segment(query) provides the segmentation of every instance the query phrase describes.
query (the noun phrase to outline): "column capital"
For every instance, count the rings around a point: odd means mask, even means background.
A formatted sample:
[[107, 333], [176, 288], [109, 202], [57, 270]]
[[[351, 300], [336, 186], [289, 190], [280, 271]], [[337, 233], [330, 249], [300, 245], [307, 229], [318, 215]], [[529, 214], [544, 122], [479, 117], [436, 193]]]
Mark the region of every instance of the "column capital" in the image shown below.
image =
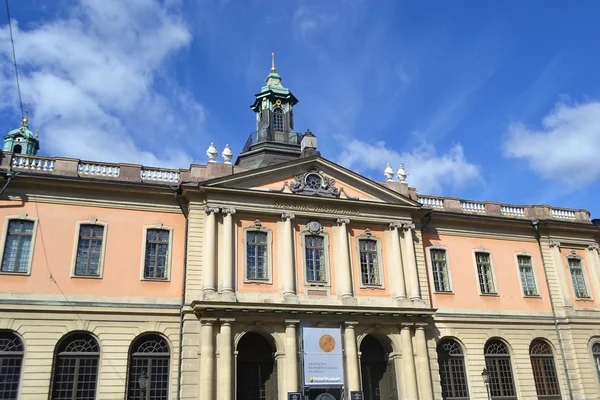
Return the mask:
[[556, 247], [560, 248], [561, 247], [561, 243], [558, 241], [550, 241], [549, 246], [552, 247]]
[[410, 231], [415, 229], [415, 224], [413, 223], [408, 224], [404, 223], [402, 225], [402, 229], [405, 231]]
[[600, 244], [596, 243], [595, 243], [588, 245], [587, 249], [591, 251], [595, 251], [594, 250], [600, 253]]
[[295, 214], [290, 212], [282, 212], [281, 215], [282, 220], [286, 221], [287, 220], [291, 220], [295, 218]]
[[339, 225], [348, 225], [350, 223], [350, 219], [346, 217], [339, 217], [338, 219], [337, 217], [336, 223]]
[[205, 209], [206, 214], [210, 215], [211, 214], [215, 214], [219, 212], [219, 207], [211, 206], [206, 206]]
[[221, 325], [231, 325], [234, 321], [235, 323], [235, 318], [219, 318], [219, 323], [220, 321]]
[[391, 229], [398, 229], [398, 230], [402, 228], [403, 224], [401, 222], [397, 221], [393, 221], [389, 223], [390, 230]]
[[349, 328], [354, 329], [354, 327], [358, 325], [358, 322], [356, 321], [345, 321], [344, 324], [346, 328]]
[[294, 319], [286, 319], [285, 321], [285, 325], [288, 326], [292, 326], [296, 327], [300, 322], [300, 320]]
[[222, 208], [221, 212], [226, 215], [234, 215], [236, 213], [236, 209], [231, 207], [227, 208]]
[[217, 318], [201, 318], [200, 321], [201, 324], [204, 325], [213, 325], [217, 320]]

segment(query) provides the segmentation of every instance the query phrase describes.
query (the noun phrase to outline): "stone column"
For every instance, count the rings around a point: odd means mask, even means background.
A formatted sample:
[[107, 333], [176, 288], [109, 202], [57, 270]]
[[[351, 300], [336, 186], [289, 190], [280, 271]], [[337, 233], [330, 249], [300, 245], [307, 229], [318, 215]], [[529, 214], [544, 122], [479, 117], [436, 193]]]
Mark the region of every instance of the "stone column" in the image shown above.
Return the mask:
[[418, 400], [418, 390], [412, 343], [412, 337], [411, 328], [408, 326], [402, 326], [401, 331], [402, 363], [406, 396], [406, 400]]
[[297, 325], [300, 320], [286, 320], [285, 341], [286, 365], [286, 382], [287, 392], [295, 392], [299, 391], [298, 378], [298, 357], [297, 334]]
[[206, 294], [215, 293], [217, 288], [216, 281], [216, 251], [217, 235], [216, 214], [220, 209], [217, 207], [206, 207], [205, 212], [207, 213], [205, 231], [204, 254], [203, 279], [204, 277], [203, 286], [203, 293]]
[[294, 266], [295, 262], [294, 257], [294, 234], [292, 225], [292, 221], [295, 217], [294, 213], [287, 212], [283, 212], [281, 216], [284, 222], [284, 227], [282, 240], [283, 242], [283, 266], [282, 270], [283, 292], [284, 297], [294, 296], [296, 295], [295, 286], [295, 271]]
[[407, 252], [407, 262], [408, 264], [407, 269], [408, 275], [410, 300], [414, 300], [421, 299], [418, 276], [417, 264], [415, 254], [413, 235], [414, 224], [403, 224], [405, 244]]
[[221, 325], [219, 341], [219, 360], [218, 383], [219, 400], [233, 400], [233, 358], [232, 335], [232, 326], [233, 319], [221, 319]]
[[399, 231], [403, 225], [398, 222], [392, 222], [390, 224], [392, 243], [392, 255], [393, 261], [391, 266], [394, 270], [394, 274], [395, 278], [392, 282], [395, 299], [400, 301], [406, 299], [406, 289], [404, 277], [404, 269], [401, 252]]
[[342, 298], [353, 297], [351, 267], [350, 264], [347, 226], [350, 222], [348, 218], [337, 218], [339, 241], [339, 249], [341, 257], [340, 260], [339, 276], [336, 277], [339, 281], [340, 295]]
[[419, 391], [422, 398], [427, 399], [432, 399], [434, 398], [433, 394], [431, 372], [428, 355], [428, 351], [426, 339], [425, 331], [423, 326], [417, 326], [415, 334], [416, 350], [416, 365], [419, 387]]
[[594, 243], [587, 247], [587, 252], [589, 263], [588, 269], [591, 273], [594, 289], [593, 287], [594, 292], [591, 296], [596, 298], [600, 296], [600, 246], [598, 243]]
[[561, 242], [555, 241], [550, 241], [549, 245], [551, 249], [553, 261], [555, 267], [564, 307], [572, 307], [572, 301], [570, 295], [568, 283], [572, 280], [568, 277], [565, 271], [564, 265], [560, 251]]
[[348, 396], [350, 391], [360, 391], [360, 381], [361, 383], [359, 368], [357, 345], [356, 338], [355, 327], [356, 323], [346, 322], [344, 332], [346, 367], [348, 383], [347, 384]]
[[214, 319], [205, 319], [201, 321], [202, 326], [201, 330], [200, 347], [201, 360], [199, 386], [200, 388], [199, 398], [209, 400], [214, 400], [214, 366], [215, 360], [214, 337], [213, 329]]
[[234, 292], [234, 286], [233, 282], [234, 272], [234, 266], [233, 257], [235, 253], [234, 240], [234, 228], [235, 224], [233, 217], [236, 211], [234, 208], [223, 208], [222, 211], [224, 215], [223, 223], [224, 225], [223, 239], [224, 243], [223, 250], [223, 255], [222, 270], [220, 273], [222, 277], [222, 293], [226, 294]]

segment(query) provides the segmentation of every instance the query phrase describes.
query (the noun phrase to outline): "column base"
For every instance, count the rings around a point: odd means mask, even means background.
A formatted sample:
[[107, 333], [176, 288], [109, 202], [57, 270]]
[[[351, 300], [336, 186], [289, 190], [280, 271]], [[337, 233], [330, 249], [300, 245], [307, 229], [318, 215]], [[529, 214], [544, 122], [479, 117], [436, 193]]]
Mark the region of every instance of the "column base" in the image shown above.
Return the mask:
[[396, 299], [395, 297], [395, 302], [396, 306], [401, 307], [413, 307], [413, 304], [408, 298], [404, 297], [397, 297]]
[[227, 292], [222, 292], [219, 296], [219, 300], [229, 302], [233, 302], [237, 301], [237, 297], [235, 293], [232, 291], [225, 291]]
[[345, 296], [341, 298], [342, 302], [343, 305], [348, 306], [356, 306], [358, 305], [357, 300], [355, 297], [351, 296]]
[[283, 302], [286, 304], [299, 304], [299, 298], [297, 294], [289, 293], [283, 295]]
[[213, 290], [204, 290], [202, 293], [202, 300], [218, 300], [220, 295]]
[[421, 298], [411, 298], [411, 300], [410, 300], [413, 306], [414, 307], [423, 308], [427, 307], [427, 305], [425, 301]]

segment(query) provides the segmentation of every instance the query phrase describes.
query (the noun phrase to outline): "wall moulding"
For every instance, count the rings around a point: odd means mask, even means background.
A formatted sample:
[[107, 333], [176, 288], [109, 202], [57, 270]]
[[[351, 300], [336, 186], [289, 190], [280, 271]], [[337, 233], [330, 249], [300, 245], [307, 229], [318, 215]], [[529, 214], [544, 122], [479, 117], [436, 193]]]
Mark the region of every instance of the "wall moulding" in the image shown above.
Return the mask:
[[296, 211], [300, 211], [317, 212], [337, 214], [350, 215], [360, 215], [360, 212], [356, 209], [348, 209], [332, 207], [312, 205], [310, 204], [297, 204], [277, 203], [273, 203], [273, 207], [279, 209], [284, 209]]

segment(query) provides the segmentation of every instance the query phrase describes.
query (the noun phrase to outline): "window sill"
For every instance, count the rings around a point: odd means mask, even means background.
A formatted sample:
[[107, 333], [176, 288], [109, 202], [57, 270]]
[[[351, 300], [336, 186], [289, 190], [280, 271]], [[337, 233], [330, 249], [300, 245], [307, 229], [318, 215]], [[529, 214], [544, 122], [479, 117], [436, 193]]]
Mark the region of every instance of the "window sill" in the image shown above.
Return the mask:
[[170, 282], [170, 279], [166, 278], [142, 278], [141, 281], [150, 282]]
[[487, 297], [499, 297], [499, 294], [497, 293], [480, 293], [480, 296]]
[[580, 297], [575, 297], [575, 301], [590, 302], [594, 302], [593, 298], [589, 297], [582, 298]]
[[385, 287], [382, 285], [360, 285], [360, 289], [380, 290], [385, 290]]
[[536, 295], [523, 295], [523, 298], [540, 299], [542, 298], [542, 296], [538, 294]]
[[0, 275], [4, 275], [21, 276], [29, 276], [31, 275], [30, 271], [26, 272], [16, 272], [0, 271]]
[[329, 288], [331, 287], [330, 283], [325, 283], [307, 282], [305, 280], [304, 285], [305, 287], [316, 288]]
[[244, 284], [248, 284], [265, 285], [271, 285], [274, 283], [270, 280], [261, 280], [255, 279], [257, 280], [251, 279], [246, 279], [245, 281], [244, 279]]
[[102, 279], [102, 276], [86, 275], [71, 275], [71, 278], [80, 279]]
[[456, 294], [452, 291], [435, 291], [432, 293], [436, 294], [447, 295], [452, 295]]

